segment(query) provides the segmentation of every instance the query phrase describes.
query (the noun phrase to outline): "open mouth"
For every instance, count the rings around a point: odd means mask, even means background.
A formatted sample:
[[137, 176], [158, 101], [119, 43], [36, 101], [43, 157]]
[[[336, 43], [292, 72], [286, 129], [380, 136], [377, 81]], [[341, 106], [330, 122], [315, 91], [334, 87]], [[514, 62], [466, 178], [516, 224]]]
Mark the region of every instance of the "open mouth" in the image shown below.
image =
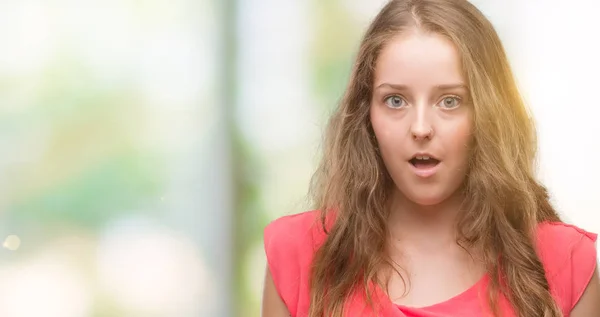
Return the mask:
[[409, 160], [410, 165], [411, 164], [417, 168], [429, 168], [437, 166], [440, 162], [438, 159], [428, 156], [416, 156]]

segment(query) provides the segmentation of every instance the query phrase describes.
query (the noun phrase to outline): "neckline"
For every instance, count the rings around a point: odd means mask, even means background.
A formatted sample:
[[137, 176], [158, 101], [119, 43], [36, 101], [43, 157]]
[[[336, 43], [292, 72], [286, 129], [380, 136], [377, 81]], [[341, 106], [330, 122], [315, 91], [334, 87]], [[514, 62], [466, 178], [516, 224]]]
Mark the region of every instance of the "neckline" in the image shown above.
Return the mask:
[[463, 291], [462, 292], [447, 299], [430, 305], [424, 306], [413, 306], [398, 304], [394, 303], [389, 297], [386, 292], [380, 286], [375, 283], [374, 287], [375, 287], [382, 298], [386, 303], [386, 304], [401, 310], [402, 311], [428, 311], [435, 310], [454, 303], [460, 300], [473, 297], [474, 294], [477, 297], [480, 290], [485, 289], [489, 280], [488, 274], [486, 273], [476, 282], [468, 288]]

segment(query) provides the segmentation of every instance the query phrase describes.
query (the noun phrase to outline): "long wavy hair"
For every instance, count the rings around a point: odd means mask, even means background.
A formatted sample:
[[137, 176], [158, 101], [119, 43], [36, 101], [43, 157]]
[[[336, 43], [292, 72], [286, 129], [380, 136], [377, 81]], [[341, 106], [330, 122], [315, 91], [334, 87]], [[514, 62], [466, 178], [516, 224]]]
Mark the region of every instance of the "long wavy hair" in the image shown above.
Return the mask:
[[534, 124], [518, 90], [502, 44], [492, 25], [481, 12], [466, 0], [391, 0], [377, 15], [363, 38], [345, 95], [330, 120], [325, 136], [322, 160], [312, 180], [311, 193], [316, 209], [320, 210], [323, 227], [330, 213], [335, 212], [335, 222], [326, 229], [328, 236], [315, 255], [311, 271], [310, 286], [311, 305], [309, 317], [342, 316], [346, 302], [357, 289], [366, 292], [369, 303], [373, 306], [371, 284], [385, 285], [379, 272], [394, 265], [386, 251], [388, 204], [393, 183], [377, 150], [369, 115], [375, 66], [379, 53], [390, 39], [412, 28], [443, 35], [453, 42], [461, 57], [464, 75], [469, 87], [473, 106], [473, 139], [468, 172], [464, 184], [465, 206], [458, 223], [458, 244], [467, 249], [475, 248], [483, 252], [482, 259], [490, 280], [488, 299], [492, 310], [498, 317], [498, 294], [504, 295], [519, 317], [558, 317], [562, 315], [551, 295], [543, 266], [536, 252], [534, 233], [538, 223], [546, 221], [561, 221], [551, 204], [546, 190], [535, 178], [536, 135]]

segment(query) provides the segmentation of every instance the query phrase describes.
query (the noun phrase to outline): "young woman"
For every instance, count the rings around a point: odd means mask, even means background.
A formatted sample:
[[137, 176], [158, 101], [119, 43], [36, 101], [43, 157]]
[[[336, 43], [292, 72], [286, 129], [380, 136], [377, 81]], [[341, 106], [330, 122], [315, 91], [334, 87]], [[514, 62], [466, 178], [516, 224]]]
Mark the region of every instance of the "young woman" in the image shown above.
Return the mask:
[[393, 0], [386, 5], [372, 23], [363, 39], [345, 96], [330, 123], [322, 162], [314, 178], [313, 188], [316, 210], [277, 219], [265, 229], [265, 245], [268, 262], [262, 313], [264, 317], [303, 316], [372, 316], [445, 317], [449, 316], [600, 317], [600, 283], [597, 271], [596, 235], [562, 222], [549, 202], [547, 192], [534, 177], [535, 129], [516, 87], [503, 47], [490, 22], [473, 6], [464, 0]]

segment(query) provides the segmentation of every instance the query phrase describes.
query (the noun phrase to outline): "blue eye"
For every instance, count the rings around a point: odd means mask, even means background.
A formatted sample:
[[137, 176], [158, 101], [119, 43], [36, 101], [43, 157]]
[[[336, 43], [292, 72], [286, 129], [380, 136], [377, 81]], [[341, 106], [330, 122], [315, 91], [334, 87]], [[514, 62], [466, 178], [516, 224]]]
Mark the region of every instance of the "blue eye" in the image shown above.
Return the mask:
[[460, 98], [455, 96], [447, 96], [449, 97], [445, 97], [440, 101], [439, 105], [441, 108], [448, 109], [452, 109], [458, 107], [460, 103]]
[[384, 101], [387, 106], [393, 109], [397, 109], [402, 107], [406, 103], [404, 99], [402, 97], [395, 95], [394, 95], [386, 98]]

